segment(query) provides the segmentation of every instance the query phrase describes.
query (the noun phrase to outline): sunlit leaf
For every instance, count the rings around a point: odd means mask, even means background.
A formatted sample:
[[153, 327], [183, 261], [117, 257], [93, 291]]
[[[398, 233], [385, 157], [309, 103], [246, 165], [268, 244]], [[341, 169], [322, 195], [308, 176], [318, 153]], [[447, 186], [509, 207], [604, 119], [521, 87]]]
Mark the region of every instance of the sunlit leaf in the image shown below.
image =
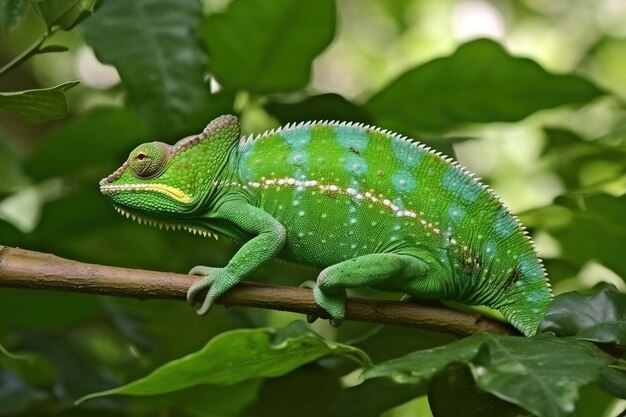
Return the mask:
[[242, 89], [257, 93], [265, 93], [295, 90], [304, 87], [309, 80], [312, 60], [332, 41], [335, 30], [335, 4], [333, 0], [300, 1], [296, 0], [234, 0], [224, 13], [208, 16], [203, 25], [203, 36], [211, 56], [211, 69], [218, 82], [228, 89]]
[[301, 322], [295, 322], [284, 329], [276, 331], [271, 329], [245, 329], [226, 332], [214, 338], [201, 350], [163, 365], [145, 377], [120, 387], [88, 395], [80, 399], [79, 402], [96, 397], [119, 394], [128, 395], [152, 395], [174, 391], [202, 384], [232, 384], [253, 378], [278, 376], [283, 375], [304, 364], [329, 355], [353, 354], [366, 363], [369, 361], [364, 352], [351, 346], [328, 342], [312, 332]]
[[128, 92], [128, 99], [148, 123], [153, 132], [158, 133], [161, 139], [173, 134], [178, 135], [199, 127], [199, 123], [204, 123], [204, 115], [211, 100], [208, 84], [203, 80], [207, 57], [197, 37], [201, 15], [200, 3], [195, 1], [161, 0], [137, 0], [133, 1], [105, 1], [94, 16], [81, 24], [87, 43], [92, 46], [99, 61], [115, 66]]
[[63, 118], [69, 110], [65, 92], [80, 83], [77, 81], [72, 81], [49, 88], [45, 89], [28, 90], [16, 92], [0, 92], [0, 110], [12, 113], [31, 123], [42, 123], [51, 120]]
[[539, 110], [570, 104], [585, 104], [604, 93], [589, 81], [574, 75], [555, 75], [546, 71], [532, 60], [511, 56], [496, 42], [484, 38], [463, 44], [452, 55], [430, 61], [404, 73], [369, 100], [366, 106], [379, 125], [405, 133], [446, 129], [462, 123], [475, 122], [518, 121]]

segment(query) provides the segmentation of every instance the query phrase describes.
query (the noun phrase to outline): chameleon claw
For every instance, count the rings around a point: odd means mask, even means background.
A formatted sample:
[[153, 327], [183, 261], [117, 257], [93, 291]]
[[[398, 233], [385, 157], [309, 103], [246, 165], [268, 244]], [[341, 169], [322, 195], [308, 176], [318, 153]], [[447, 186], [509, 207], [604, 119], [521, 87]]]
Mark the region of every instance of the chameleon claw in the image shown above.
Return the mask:
[[330, 325], [335, 328], [336, 328], [342, 325], [344, 321], [345, 320], [341, 319], [330, 318], [329, 321]]
[[[212, 284], [215, 278], [208, 276], [206, 276], [200, 280], [192, 285], [189, 289], [187, 293], [187, 300], [190, 305], [195, 306], [196, 304], [196, 298], [198, 294], [204, 290], [207, 290]], [[203, 305], [204, 307], [204, 302]]]
[[317, 315], [309, 313], [309, 314], [306, 315], [306, 319], [308, 324], [314, 323], [319, 317]]

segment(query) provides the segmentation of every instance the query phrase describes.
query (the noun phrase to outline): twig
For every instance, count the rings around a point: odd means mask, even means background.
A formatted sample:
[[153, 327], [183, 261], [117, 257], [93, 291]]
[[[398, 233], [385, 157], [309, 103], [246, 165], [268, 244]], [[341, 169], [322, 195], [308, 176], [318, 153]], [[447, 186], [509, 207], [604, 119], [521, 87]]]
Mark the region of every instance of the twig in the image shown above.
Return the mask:
[[57, 28], [53, 28], [45, 33], [39, 38], [28, 48], [10, 62], [3, 66], [0, 70], [0, 78], [1, 78], [25, 62], [30, 58], [35, 55], [40, 54], [42, 45], [45, 41], [59, 29]]
[[[185, 300], [187, 290], [199, 277], [187, 275], [90, 264], [65, 259], [49, 254], [0, 246], [0, 287], [55, 290], [112, 295], [144, 299], [152, 298]], [[433, 305], [359, 297], [348, 297], [346, 309], [346, 319], [359, 321], [416, 327], [465, 336], [484, 330], [490, 330], [502, 333], [520, 335], [511, 326], [476, 314], [471, 314]], [[219, 299], [216, 303], [228, 306], [243, 306], [311, 314], [324, 318], [329, 317], [314, 304], [311, 289], [263, 284], [251, 282], [242, 282]]]

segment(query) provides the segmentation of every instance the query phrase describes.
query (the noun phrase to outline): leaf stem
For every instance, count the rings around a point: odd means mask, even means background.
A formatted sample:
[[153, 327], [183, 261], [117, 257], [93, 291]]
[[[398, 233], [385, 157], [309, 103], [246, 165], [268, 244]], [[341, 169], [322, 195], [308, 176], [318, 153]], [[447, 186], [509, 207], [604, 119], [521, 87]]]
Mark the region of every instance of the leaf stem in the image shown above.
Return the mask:
[[39, 54], [42, 46], [44, 42], [59, 29], [55, 27], [47, 31], [28, 48], [15, 58], [0, 69], [0, 78], [4, 77], [10, 72], [25, 62], [33, 56]]

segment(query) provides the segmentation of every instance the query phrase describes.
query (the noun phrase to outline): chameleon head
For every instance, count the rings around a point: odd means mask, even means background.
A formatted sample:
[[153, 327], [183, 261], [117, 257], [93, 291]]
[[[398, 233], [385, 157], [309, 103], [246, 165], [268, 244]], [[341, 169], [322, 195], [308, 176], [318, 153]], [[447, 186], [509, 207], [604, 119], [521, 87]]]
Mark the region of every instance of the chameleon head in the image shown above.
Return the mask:
[[131, 152], [127, 161], [113, 173], [100, 181], [100, 191], [110, 198], [119, 211], [140, 215], [144, 214], [149, 217], [170, 218], [193, 213], [204, 203], [214, 182], [226, 164], [231, 148], [239, 141], [239, 122], [235, 116], [227, 115], [213, 120], [200, 134], [187, 137], [172, 145], [160, 142], [152, 142], [141, 144]]

